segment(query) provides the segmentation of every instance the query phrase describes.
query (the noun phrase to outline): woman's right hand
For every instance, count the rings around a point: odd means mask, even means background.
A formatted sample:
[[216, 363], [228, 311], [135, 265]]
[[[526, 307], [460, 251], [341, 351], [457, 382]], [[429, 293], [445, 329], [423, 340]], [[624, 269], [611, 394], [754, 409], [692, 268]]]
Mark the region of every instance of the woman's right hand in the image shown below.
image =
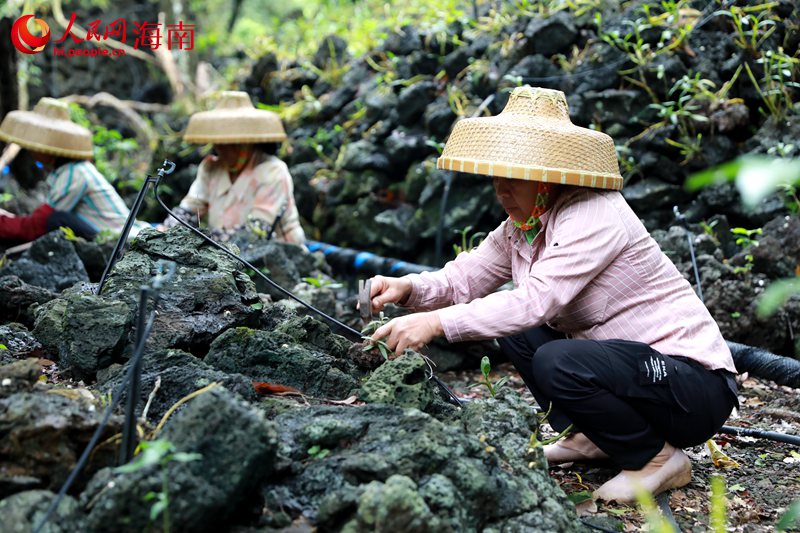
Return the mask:
[[387, 303], [403, 303], [407, 300], [411, 293], [412, 287], [411, 282], [408, 278], [402, 277], [400, 278], [386, 277], [379, 275], [371, 278], [371, 284], [370, 297], [372, 305], [372, 312], [377, 313], [381, 311]]

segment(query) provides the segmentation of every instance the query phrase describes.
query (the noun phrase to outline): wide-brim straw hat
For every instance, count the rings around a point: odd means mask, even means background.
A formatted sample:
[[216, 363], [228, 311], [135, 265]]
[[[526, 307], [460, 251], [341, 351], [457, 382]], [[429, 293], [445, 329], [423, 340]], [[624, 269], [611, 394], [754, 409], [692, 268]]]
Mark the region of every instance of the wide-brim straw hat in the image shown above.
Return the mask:
[[622, 189], [623, 179], [620, 173], [614, 142], [607, 134], [573, 125], [570, 119], [566, 99], [562, 91], [525, 86], [514, 89], [503, 111], [497, 116], [464, 119], [457, 122], [437, 162], [437, 167], [441, 169], [498, 177], [617, 190]]
[[185, 142], [200, 144], [263, 143], [280, 142], [287, 138], [279, 116], [271, 111], [258, 109], [254, 107], [247, 93], [238, 91], [224, 91], [220, 96], [212, 110], [195, 113], [190, 118], [184, 137]]
[[52, 98], [44, 97], [38, 102], [33, 111], [10, 111], [0, 125], [0, 139], [8, 143], [15, 143], [24, 148], [37, 152], [75, 159], [91, 159], [93, 155], [92, 135], [89, 130], [71, 121], [69, 115], [69, 109], [66, 103]]

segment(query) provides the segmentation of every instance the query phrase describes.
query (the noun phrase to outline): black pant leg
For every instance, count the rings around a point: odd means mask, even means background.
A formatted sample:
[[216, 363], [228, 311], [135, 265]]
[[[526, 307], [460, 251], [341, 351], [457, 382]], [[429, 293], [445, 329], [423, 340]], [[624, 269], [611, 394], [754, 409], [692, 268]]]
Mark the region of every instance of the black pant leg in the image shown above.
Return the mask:
[[82, 219], [73, 213], [62, 211], [55, 211], [47, 218], [46, 227], [47, 233], [61, 227], [68, 227], [74, 231], [75, 235], [89, 240], [93, 239], [98, 233], [94, 228]]
[[537, 350], [546, 344], [555, 340], [566, 339], [563, 334], [547, 326], [540, 326], [512, 336], [497, 339], [502, 352], [512, 363], [541, 408], [549, 412], [548, 420], [552, 427], [560, 432], [569, 426], [572, 422], [558, 409], [551, 405], [550, 399], [537, 389], [533, 375], [533, 366], [532, 359]]
[[645, 344], [629, 341], [556, 340], [537, 349], [532, 361], [532, 374], [536, 390], [549, 401], [616, 462], [624, 469], [639, 469], [663, 448], [665, 440], [678, 447], [699, 444], [714, 434], [727, 418], [735, 402], [724, 376], [687, 362], [662, 355]]

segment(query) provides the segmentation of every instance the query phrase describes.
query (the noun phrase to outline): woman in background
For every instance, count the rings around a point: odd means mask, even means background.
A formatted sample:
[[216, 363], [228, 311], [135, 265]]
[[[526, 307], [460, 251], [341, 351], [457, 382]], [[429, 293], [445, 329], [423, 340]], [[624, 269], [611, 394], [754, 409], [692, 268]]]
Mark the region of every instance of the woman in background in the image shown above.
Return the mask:
[[[293, 194], [293, 183], [287, 165], [276, 156], [280, 144], [286, 137], [280, 118], [270, 111], [255, 109], [246, 92], [223, 92], [213, 110], [192, 114], [184, 138], [187, 143], [212, 144], [214, 153], [204, 158], [200, 165], [194, 182], [175, 212], [185, 221], [197, 225], [202, 217], [206, 217], [209, 229], [225, 235], [245, 226], [250, 217], [267, 225], [275, 238], [289, 243], [302, 244], [305, 240]], [[169, 227], [177, 223], [168, 218], [163, 225]]]
[[[91, 162], [93, 155], [92, 135], [89, 130], [71, 121], [67, 104], [53, 98], [42, 98], [37, 104], [33, 111], [11, 111], [0, 125], [0, 140], [9, 143], [14, 143], [29, 151], [34, 159], [48, 172], [46, 201], [29, 215], [16, 215], [3, 210], [0, 214], [0, 239], [9, 242], [20, 242], [31, 241], [59, 227], [69, 227], [76, 235], [86, 238], [93, 238], [98, 232], [106, 230], [114, 232], [121, 231], [130, 213], [122, 198]], [[136, 234], [144, 225], [137, 223], [132, 229], [132, 235]]]

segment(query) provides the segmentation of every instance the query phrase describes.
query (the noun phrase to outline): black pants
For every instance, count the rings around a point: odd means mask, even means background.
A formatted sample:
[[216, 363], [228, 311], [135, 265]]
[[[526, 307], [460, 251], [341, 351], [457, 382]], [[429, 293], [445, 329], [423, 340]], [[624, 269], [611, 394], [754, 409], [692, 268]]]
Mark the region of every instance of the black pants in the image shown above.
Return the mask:
[[60, 211], [54, 211], [48, 218], [46, 224], [46, 231], [49, 232], [62, 227], [67, 227], [73, 230], [76, 236], [91, 240], [97, 235], [97, 231], [87, 223], [76, 215], [70, 212]]
[[664, 355], [642, 343], [622, 340], [597, 341], [565, 339], [562, 335], [546, 326], [498, 340], [502, 350], [515, 366], [542, 409], [550, 410], [549, 423], [558, 432], [573, 424], [623, 469], [640, 469], [663, 448], [665, 441], [679, 448], [702, 444], [719, 430], [737, 403], [734, 375], [725, 371], [710, 371], [690, 359]]

